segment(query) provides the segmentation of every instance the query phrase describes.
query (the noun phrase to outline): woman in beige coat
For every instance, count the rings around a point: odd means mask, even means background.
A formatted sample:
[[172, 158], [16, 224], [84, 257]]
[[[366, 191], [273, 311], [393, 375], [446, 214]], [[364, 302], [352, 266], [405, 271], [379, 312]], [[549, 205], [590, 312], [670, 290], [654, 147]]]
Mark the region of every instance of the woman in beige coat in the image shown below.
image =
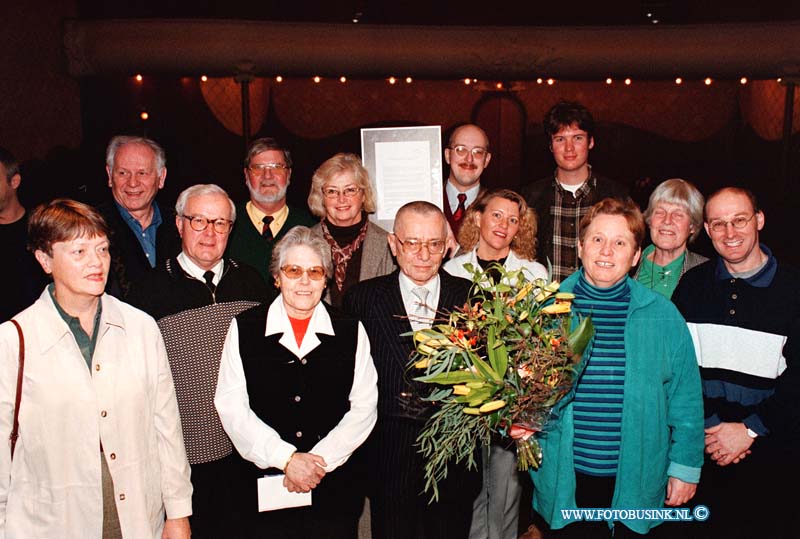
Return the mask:
[[348, 153], [338, 153], [324, 162], [315, 172], [308, 198], [308, 205], [312, 213], [323, 220], [311, 230], [323, 237], [331, 248], [334, 270], [323, 299], [335, 307], [340, 307], [345, 292], [352, 285], [365, 280], [391, 273], [395, 266], [388, 244], [386, 231], [368, 219], [367, 214], [376, 211], [375, 197], [370, 184], [368, 173], [357, 155]]
[[[34, 304], [14, 317], [24, 332], [25, 366], [19, 410], [19, 437], [12, 460], [10, 450], [0, 451], [0, 538], [113, 538], [188, 539], [192, 491], [175, 394], [163, 341], [153, 318], [104, 293], [110, 263], [108, 228], [100, 215], [90, 206], [60, 198], [35, 209], [29, 221], [29, 245], [44, 270], [54, 278]], [[0, 327], [0, 439], [8, 439], [12, 427], [17, 381], [19, 340], [15, 327], [9, 321]]]

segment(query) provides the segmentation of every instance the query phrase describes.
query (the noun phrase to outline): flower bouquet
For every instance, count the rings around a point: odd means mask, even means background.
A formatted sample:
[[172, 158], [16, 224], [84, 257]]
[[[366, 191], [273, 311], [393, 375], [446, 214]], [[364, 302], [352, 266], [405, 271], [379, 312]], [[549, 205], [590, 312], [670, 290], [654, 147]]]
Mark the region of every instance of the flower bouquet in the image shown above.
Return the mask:
[[487, 272], [468, 264], [464, 266], [473, 276], [471, 303], [448, 314], [445, 322], [413, 332], [416, 346], [410, 365], [421, 374], [414, 379], [434, 386], [424, 400], [440, 403], [439, 408], [428, 420], [416, 441], [425, 460], [425, 492], [432, 491], [432, 500], [438, 499], [437, 483], [446, 477], [448, 461], [465, 462], [470, 469], [475, 467], [475, 448], [489, 444], [492, 434], [508, 436], [516, 441], [518, 469], [538, 468], [543, 457], [536, 435], [543, 431], [555, 405], [571, 390], [583, 367], [581, 356], [594, 333], [590, 318], [573, 321], [571, 310], [572, 293], [558, 293], [559, 283], [527, 279], [522, 270], [506, 270], [501, 266], [494, 266]]

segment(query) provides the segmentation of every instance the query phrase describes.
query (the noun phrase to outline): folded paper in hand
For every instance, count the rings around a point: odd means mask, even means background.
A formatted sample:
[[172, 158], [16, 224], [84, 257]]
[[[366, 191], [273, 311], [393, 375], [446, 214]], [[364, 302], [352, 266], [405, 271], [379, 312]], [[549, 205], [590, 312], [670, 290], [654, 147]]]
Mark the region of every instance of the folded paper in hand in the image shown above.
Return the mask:
[[294, 507], [307, 506], [311, 505], [312, 501], [311, 492], [305, 493], [297, 493], [289, 492], [283, 484], [284, 474], [265, 476], [258, 479], [258, 507], [260, 512]]

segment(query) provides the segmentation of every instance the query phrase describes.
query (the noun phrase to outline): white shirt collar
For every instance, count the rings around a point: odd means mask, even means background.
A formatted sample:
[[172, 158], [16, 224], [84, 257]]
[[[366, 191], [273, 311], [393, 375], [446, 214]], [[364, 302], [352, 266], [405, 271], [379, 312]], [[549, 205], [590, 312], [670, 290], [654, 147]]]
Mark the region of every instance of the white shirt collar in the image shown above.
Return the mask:
[[[451, 209], [451, 213], [455, 211], [458, 206], [458, 194], [461, 193], [448, 179], [446, 182], [446, 188], [447, 198]], [[479, 194], [481, 186], [479, 181], [475, 186], [464, 192], [467, 197], [465, 201], [465, 207], [468, 208], [477, 198]]]
[[[422, 286], [428, 289], [429, 293], [427, 301], [428, 311], [428, 316], [433, 317], [436, 315], [435, 311], [438, 305], [439, 301], [441, 283], [438, 273], [431, 279], [422, 285], [419, 285], [415, 283], [401, 271], [399, 274], [399, 281], [401, 294], [406, 313], [408, 315], [414, 312], [415, 307], [419, 301], [417, 297], [412, 291], [415, 287]], [[422, 324], [418, 324], [412, 321], [412, 328], [416, 330], [421, 326], [430, 327], [431, 323]]]
[[[193, 278], [203, 282], [205, 282], [204, 274], [206, 270], [202, 269], [187, 256], [183, 250], [177, 257], [177, 260], [182, 269]], [[220, 259], [210, 270], [214, 272], [213, 285], [218, 285], [222, 275], [224, 267], [224, 260]]]
[[321, 302], [316, 305], [301, 345], [298, 347], [290, 321], [283, 302], [283, 297], [279, 295], [269, 306], [265, 331], [265, 336], [282, 333], [279, 343], [298, 357], [304, 356], [321, 344], [317, 334], [335, 335], [329, 314]]

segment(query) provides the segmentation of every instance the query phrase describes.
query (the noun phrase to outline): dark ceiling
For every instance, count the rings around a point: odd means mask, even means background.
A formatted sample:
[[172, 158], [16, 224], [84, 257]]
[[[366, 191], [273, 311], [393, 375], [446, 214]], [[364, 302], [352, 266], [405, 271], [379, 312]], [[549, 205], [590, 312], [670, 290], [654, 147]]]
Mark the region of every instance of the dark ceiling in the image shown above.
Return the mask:
[[502, 26], [585, 26], [590, 25], [613, 26], [621, 25], [734, 23], [800, 20], [800, 1], [775, 1], [641, 0], [606, 1], [568, 0], [495, 1], [491, 0], [406, 0], [387, 1], [367, 0], [283, 0], [241, 1], [181, 0], [109, 2], [105, 0], [78, 0], [79, 17], [85, 19], [138, 18], [208, 18], [261, 20], [295, 22], [359, 23], [364, 24]]

